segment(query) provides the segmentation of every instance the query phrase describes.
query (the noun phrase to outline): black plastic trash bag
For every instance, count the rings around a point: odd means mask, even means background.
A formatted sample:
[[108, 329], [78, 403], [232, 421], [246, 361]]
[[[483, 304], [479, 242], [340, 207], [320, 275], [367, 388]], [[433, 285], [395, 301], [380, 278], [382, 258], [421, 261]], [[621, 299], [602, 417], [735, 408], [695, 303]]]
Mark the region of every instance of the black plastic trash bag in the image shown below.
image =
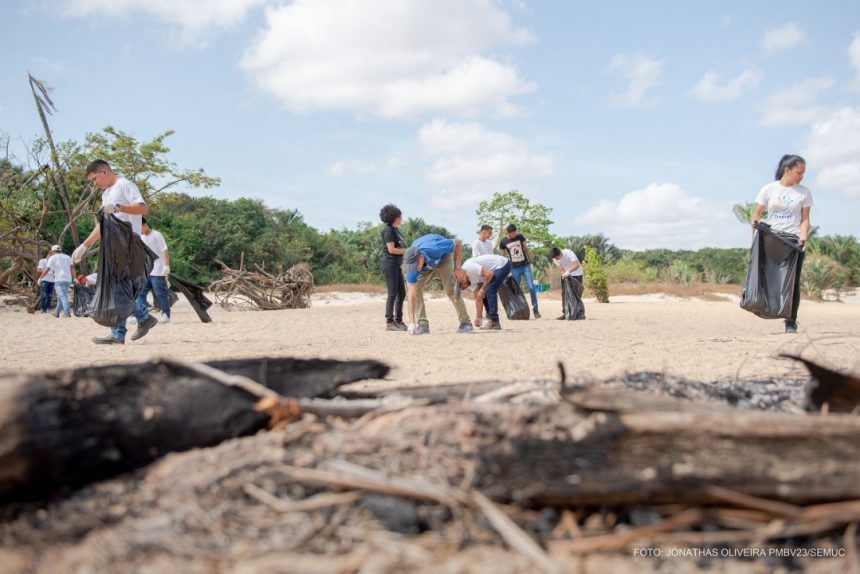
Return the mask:
[[74, 299], [74, 303], [73, 312], [76, 317], [90, 317], [90, 305], [94, 296], [95, 290], [91, 287], [76, 283], [73, 285]]
[[498, 292], [502, 305], [509, 320], [529, 320], [530, 316], [530, 310], [526, 299], [519, 287], [514, 280], [512, 276], [507, 276], [500, 286]]
[[561, 279], [562, 287], [563, 320], [580, 320], [585, 319], [585, 311], [582, 296], [584, 290], [583, 285], [581, 280], [572, 276], [569, 276]]
[[213, 321], [208, 314], [207, 309], [213, 304], [204, 294], [205, 290], [204, 288], [171, 273], [169, 277], [171, 285], [176, 287], [188, 300], [202, 322], [207, 323]]
[[740, 305], [744, 309], [762, 318], [769, 319], [790, 319], [792, 315], [795, 281], [798, 268], [798, 260], [802, 253], [802, 249], [796, 236], [775, 231], [767, 224], [759, 222], [755, 226], [748, 271], [744, 284]]
[[99, 223], [101, 232], [97, 283], [89, 314], [98, 324], [108, 327], [119, 327], [135, 310], [135, 301], [146, 285], [155, 260], [159, 257], [147, 247], [139, 236], [133, 231], [130, 223], [121, 221], [111, 214], [105, 214], [99, 211]]

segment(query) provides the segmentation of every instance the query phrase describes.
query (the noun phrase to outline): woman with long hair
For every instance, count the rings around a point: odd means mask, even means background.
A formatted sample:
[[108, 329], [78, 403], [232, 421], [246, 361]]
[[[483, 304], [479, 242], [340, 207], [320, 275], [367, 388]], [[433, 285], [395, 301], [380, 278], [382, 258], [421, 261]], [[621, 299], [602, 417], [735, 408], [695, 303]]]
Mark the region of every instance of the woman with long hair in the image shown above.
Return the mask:
[[797, 333], [797, 315], [800, 299], [800, 276], [810, 229], [810, 210], [813, 205], [812, 195], [809, 189], [801, 185], [806, 169], [806, 162], [801, 156], [788, 154], [780, 159], [775, 175], [775, 180], [765, 185], [759, 192], [756, 198], [756, 205], [752, 218], [753, 224], [757, 223], [766, 209], [767, 215], [766, 221], [773, 230], [792, 235], [796, 237], [802, 249], [798, 259], [794, 287], [793, 301], [791, 318], [785, 320], [785, 333]]

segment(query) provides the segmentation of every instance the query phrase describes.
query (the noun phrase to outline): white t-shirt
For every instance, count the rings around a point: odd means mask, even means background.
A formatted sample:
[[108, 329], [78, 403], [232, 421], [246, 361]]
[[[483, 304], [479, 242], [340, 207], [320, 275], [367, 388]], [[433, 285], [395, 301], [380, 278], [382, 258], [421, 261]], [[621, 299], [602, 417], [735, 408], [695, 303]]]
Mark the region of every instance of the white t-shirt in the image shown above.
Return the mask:
[[801, 214], [802, 208], [814, 206], [810, 190], [800, 184], [787, 187], [781, 185], [780, 181], [774, 181], [764, 186], [756, 197], [756, 203], [763, 205], [767, 208], [767, 223], [775, 230], [800, 236]]
[[163, 255], [168, 249], [164, 238], [162, 234], [155, 230], [151, 230], [149, 234], [145, 235], [141, 235], [143, 242], [159, 257], [155, 261], [150, 276], [165, 276], [165, 263]]
[[471, 283], [469, 290], [476, 290], [478, 283], [485, 281], [481, 275], [481, 269], [484, 268], [494, 271], [503, 267], [508, 263], [508, 259], [504, 256], [493, 254], [486, 254], [475, 257], [469, 259], [463, 263], [462, 268], [466, 273]]
[[483, 241], [477, 239], [472, 245], [472, 256], [475, 257], [488, 254], [493, 254], [493, 246], [492, 241], [488, 239]]
[[[130, 181], [124, 178], [118, 178], [116, 182], [110, 187], [104, 190], [102, 197], [102, 201], [103, 205], [118, 204], [122, 205], [135, 204], [146, 204], [136, 185]], [[130, 223], [134, 232], [139, 235], [141, 234], [141, 215], [134, 215], [122, 212], [118, 212], [113, 215], [122, 221]]]
[[[48, 258], [43, 258], [38, 262], [37, 266], [37, 270], [40, 272], [47, 268], [49, 268], [48, 263]], [[55, 282], [53, 271], [49, 271], [43, 278], [43, 282]]]
[[[562, 253], [561, 257], [557, 259], [553, 258], [553, 262], [559, 267], [561, 268], [562, 272], [567, 272], [573, 267], [574, 263], [579, 262], [578, 258], [572, 250], [568, 249], [562, 249], [561, 252]], [[583, 276], [583, 269], [581, 265], [575, 270], [569, 274], [573, 276]]]
[[72, 262], [71, 258], [67, 255], [62, 253], [57, 253], [48, 259], [48, 266], [53, 273], [55, 282], [72, 282], [72, 274], [71, 270]]

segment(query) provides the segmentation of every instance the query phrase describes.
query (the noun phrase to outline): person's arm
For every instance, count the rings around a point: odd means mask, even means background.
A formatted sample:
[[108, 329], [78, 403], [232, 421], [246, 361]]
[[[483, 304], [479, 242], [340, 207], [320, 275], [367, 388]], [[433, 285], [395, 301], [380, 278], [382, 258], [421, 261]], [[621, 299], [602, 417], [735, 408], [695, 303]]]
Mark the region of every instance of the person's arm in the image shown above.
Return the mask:
[[132, 204], [120, 205], [120, 211], [127, 214], [134, 215], [139, 215], [144, 216], [148, 215], [148, 208], [146, 204], [142, 203], [136, 203]]
[[476, 327], [482, 327], [483, 306], [484, 294], [483, 289], [478, 289], [475, 293], [474, 297], [476, 306], [476, 313], [474, 323]]
[[526, 259], [526, 262], [531, 265], [533, 260], [532, 261], [532, 256], [528, 247], [526, 243], [525, 239], [523, 239], [522, 242], [523, 251]]
[[804, 248], [804, 250], [808, 239], [810, 227], [810, 207], [801, 207], [800, 241]]
[[577, 260], [572, 263], [572, 264], [570, 269], [566, 272], [568, 275], [571, 274], [581, 267], [581, 263]]
[[455, 238], [454, 257], [455, 268], [462, 268], [462, 240]]
[[753, 211], [751, 218], [751, 224], [757, 223], [760, 219], [766, 207], [764, 204], [757, 203]]
[[402, 248], [395, 247], [395, 242], [386, 242], [386, 247], [389, 253], [393, 255], [401, 255], [405, 253], [406, 249]]

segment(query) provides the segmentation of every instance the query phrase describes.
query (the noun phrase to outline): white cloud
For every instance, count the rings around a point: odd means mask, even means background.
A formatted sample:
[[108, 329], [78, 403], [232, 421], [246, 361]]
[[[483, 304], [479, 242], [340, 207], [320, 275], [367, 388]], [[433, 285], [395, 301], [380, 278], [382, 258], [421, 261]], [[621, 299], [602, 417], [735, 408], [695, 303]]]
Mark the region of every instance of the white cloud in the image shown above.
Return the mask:
[[618, 54], [610, 60], [609, 72], [628, 81], [627, 90], [619, 94], [615, 93], [610, 94], [610, 99], [614, 104], [626, 107], [639, 107], [653, 104], [657, 101], [649, 96], [651, 91], [659, 85], [664, 63], [659, 60], [649, 58], [640, 54], [632, 55]]
[[758, 85], [759, 77], [755, 71], [751, 70], [745, 70], [737, 76], [728, 80], [724, 83], [720, 84], [720, 74], [709, 70], [700, 81], [691, 89], [691, 95], [700, 100], [711, 102], [725, 101], [735, 99], [739, 97], [749, 90]]
[[860, 108], [845, 107], [834, 111], [826, 118], [813, 124], [808, 135], [804, 155], [810, 167], [819, 169], [815, 184], [821, 188], [842, 191], [846, 196], [860, 197]]
[[856, 75], [853, 86], [854, 90], [860, 92], [860, 33], [855, 33], [853, 40], [848, 49], [850, 62], [856, 73]]
[[789, 22], [780, 27], [767, 30], [761, 42], [762, 47], [765, 51], [770, 53], [789, 48], [794, 47], [805, 39], [806, 35], [804, 31], [794, 22]]
[[143, 15], [155, 18], [177, 28], [180, 33], [180, 39], [186, 43], [199, 43], [214, 29], [227, 29], [241, 22], [249, 10], [265, 4], [267, 0], [57, 0], [61, 15], [77, 17], [97, 17], [131, 18]]
[[814, 104], [818, 96], [830, 89], [834, 84], [834, 79], [825, 76], [808, 78], [799, 84], [791, 86], [774, 94], [768, 98], [763, 107], [764, 111], [759, 123], [765, 126], [794, 126], [808, 124], [821, 118], [829, 112], [825, 106]]
[[241, 63], [262, 90], [272, 94], [292, 111], [325, 110], [344, 110], [395, 118], [435, 114], [464, 116], [517, 114], [518, 110], [509, 98], [535, 90], [535, 85], [522, 79], [515, 67], [490, 55], [502, 48], [526, 44], [533, 39], [528, 32], [513, 25], [508, 13], [489, 0], [330, 0], [326, 2], [296, 0], [292, 3], [269, 7], [266, 11], [266, 25], [243, 56]]
[[454, 123], [441, 120], [434, 120], [420, 128], [418, 135], [420, 147], [426, 153], [437, 158], [426, 175], [427, 181], [436, 184], [448, 185], [455, 184], [497, 183], [513, 182], [514, 180], [547, 176], [552, 173], [554, 162], [552, 156], [532, 153], [524, 143], [505, 133], [491, 131], [477, 123]]
[[662, 247], [667, 248], [689, 248], [733, 244], [737, 238], [728, 236], [721, 230], [732, 224], [728, 220], [731, 214], [729, 206], [720, 206], [712, 204], [700, 197], [688, 194], [680, 185], [672, 183], [652, 183], [644, 188], [631, 191], [618, 200], [603, 200], [587, 211], [575, 218], [575, 224], [602, 231], [617, 244], [627, 248], [642, 249]]
[[441, 209], [449, 209], [474, 205], [498, 191], [520, 188], [536, 179], [551, 175], [554, 169], [555, 161], [552, 155], [533, 153], [525, 143], [506, 133], [490, 130], [476, 122], [450, 122], [437, 119], [422, 126], [417, 134], [421, 152], [431, 159], [432, 163], [425, 174], [426, 182], [443, 187], [430, 201], [431, 206]]

